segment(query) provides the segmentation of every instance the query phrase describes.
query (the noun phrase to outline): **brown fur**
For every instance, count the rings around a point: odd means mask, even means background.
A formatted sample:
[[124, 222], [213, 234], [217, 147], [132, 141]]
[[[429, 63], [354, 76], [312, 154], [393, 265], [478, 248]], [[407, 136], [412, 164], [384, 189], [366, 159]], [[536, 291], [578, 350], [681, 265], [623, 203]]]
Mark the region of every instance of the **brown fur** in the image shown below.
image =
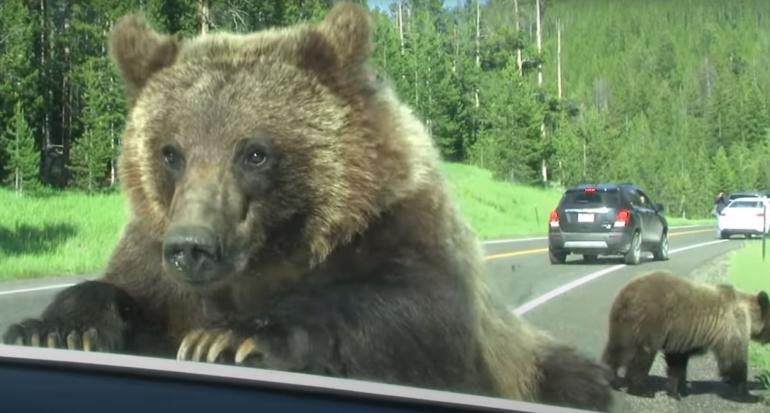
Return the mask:
[[609, 319], [609, 337], [604, 351], [603, 360], [616, 375], [620, 367], [626, 367], [626, 377], [632, 392], [645, 393], [644, 382], [657, 351], [665, 353], [669, 368], [668, 373], [670, 380], [669, 393], [677, 398], [684, 391], [687, 361], [690, 356], [710, 351], [716, 356], [721, 375], [727, 380], [741, 385], [745, 384], [749, 340], [765, 343], [770, 342], [770, 316], [767, 293], [752, 294], [739, 291], [728, 285], [710, 285], [693, 282], [666, 272], [656, 272], [635, 279], [627, 284], [618, 294], [613, 304]]
[[[455, 208], [440, 170], [438, 153], [421, 123], [367, 67], [370, 28], [367, 15], [359, 6], [337, 5], [319, 26], [302, 25], [244, 35], [212, 34], [185, 41], [153, 33], [140, 16], [122, 19], [112, 36], [111, 48], [133, 100], [126, 127], [120, 164], [122, 182], [134, 215], [112, 258], [104, 281], [129, 293], [142, 313], [137, 335], [125, 348], [133, 352], [173, 353], [184, 335], [193, 329], [223, 323], [244, 337], [253, 335], [276, 341], [272, 356], [289, 369], [447, 389], [605, 410], [611, 399], [603, 367], [526, 324], [492, 301], [483, 278], [484, 266], [479, 243]], [[218, 235], [224, 250], [223, 268], [207, 274], [205, 287], [193, 289], [185, 278], [166, 266], [162, 252], [170, 230], [188, 225], [206, 226]], [[260, 173], [244, 174], [238, 160], [243, 147], [253, 141], [265, 145], [270, 162]], [[167, 145], [178, 146], [185, 165], [177, 174], [164, 170], [162, 152]], [[295, 334], [310, 338], [310, 346], [297, 344]], [[264, 320], [273, 330], [255, 326], [254, 320]], [[59, 308], [60, 313], [77, 312], [69, 306]]]

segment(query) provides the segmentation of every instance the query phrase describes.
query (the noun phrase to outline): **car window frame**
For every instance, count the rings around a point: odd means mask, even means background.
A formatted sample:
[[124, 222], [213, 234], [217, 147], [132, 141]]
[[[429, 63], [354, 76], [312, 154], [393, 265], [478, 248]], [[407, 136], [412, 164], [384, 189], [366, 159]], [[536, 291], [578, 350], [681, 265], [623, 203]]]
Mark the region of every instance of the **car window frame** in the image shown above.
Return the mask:
[[[7, 368], [16, 369], [23, 368], [38, 376], [65, 383], [68, 377], [108, 375], [133, 384], [135, 390], [137, 379], [145, 386], [163, 385], [174, 382], [205, 386], [210, 390], [220, 386], [228, 388], [244, 388], [248, 391], [291, 394], [300, 399], [303, 406], [309, 403], [306, 399], [333, 398], [343, 398], [354, 404], [362, 407], [389, 404], [396, 411], [477, 411], [519, 413], [589, 413], [591, 411], [540, 403], [452, 391], [438, 390], [428, 388], [311, 374], [197, 362], [181, 362], [174, 359], [113, 353], [91, 352], [0, 344], [0, 372]], [[46, 386], [39, 393], [57, 394], [57, 400], [73, 400], [62, 407], [78, 406], [78, 398], [71, 398], [71, 393], [61, 394], [58, 387]], [[167, 406], [154, 406], [147, 408], [150, 412], [165, 411]], [[88, 393], [92, 388], [75, 385]]]
[[656, 210], [655, 205], [649, 195], [647, 194], [643, 191], [637, 188], [637, 192], [641, 195], [639, 196], [644, 196], [645, 200], [642, 204], [643, 206], [644, 207], [652, 210]]

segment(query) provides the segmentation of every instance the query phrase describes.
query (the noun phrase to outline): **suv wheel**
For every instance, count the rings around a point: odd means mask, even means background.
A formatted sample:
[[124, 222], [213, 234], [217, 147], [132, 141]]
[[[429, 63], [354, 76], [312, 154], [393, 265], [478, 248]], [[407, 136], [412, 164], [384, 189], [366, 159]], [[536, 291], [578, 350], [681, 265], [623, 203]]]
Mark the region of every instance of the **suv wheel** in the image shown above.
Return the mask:
[[561, 252], [557, 252], [549, 249], [549, 257], [551, 264], [564, 264], [566, 260], [566, 255], [568, 254]]
[[595, 262], [597, 259], [597, 254], [583, 254], [583, 258], [584, 262], [591, 263]]
[[653, 254], [655, 260], [669, 260], [669, 239], [667, 231], [664, 231], [660, 241], [656, 249]]
[[629, 250], [624, 257], [624, 262], [628, 265], [635, 265], [639, 264], [641, 255], [641, 233], [638, 231], [636, 231], [633, 236]]

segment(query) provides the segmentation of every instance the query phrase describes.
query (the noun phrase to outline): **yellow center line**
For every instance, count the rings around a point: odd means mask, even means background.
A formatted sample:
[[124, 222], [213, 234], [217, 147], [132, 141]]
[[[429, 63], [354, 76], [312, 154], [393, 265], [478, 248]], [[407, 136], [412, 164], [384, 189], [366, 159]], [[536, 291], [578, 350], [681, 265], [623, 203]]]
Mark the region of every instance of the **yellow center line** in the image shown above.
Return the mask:
[[516, 256], [534, 254], [542, 252], [547, 252], [549, 248], [540, 248], [538, 249], [534, 249], [518, 251], [511, 252], [498, 254], [489, 255], [484, 257], [485, 260], [488, 260], [504, 258]]
[[[515, 251], [511, 252], [488, 255], [483, 258], [486, 260], [490, 260], [513, 257], [516, 256], [528, 255], [540, 253], [548, 251], [548, 248], [538, 248], [534, 249]], [[686, 231], [671, 233], [669, 237], [692, 234], [708, 232], [712, 232], [714, 229], [702, 229], [700, 230], [696, 230]]]
[[707, 229], [695, 230], [676, 232], [677, 233], [671, 233], [670, 236], [671, 237], [682, 235], [686, 235], [691, 234], [709, 232], [713, 232], [714, 230], [712, 227], [711, 229]]

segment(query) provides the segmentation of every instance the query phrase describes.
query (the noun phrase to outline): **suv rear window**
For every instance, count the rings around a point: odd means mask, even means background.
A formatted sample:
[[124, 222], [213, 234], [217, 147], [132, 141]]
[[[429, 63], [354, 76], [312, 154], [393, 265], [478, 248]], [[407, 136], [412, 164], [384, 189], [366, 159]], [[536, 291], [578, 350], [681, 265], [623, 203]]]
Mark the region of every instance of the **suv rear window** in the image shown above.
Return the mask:
[[604, 191], [602, 190], [598, 190], [590, 192], [581, 189], [568, 191], [565, 195], [562, 204], [565, 207], [589, 207], [612, 206], [616, 206], [620, 203], [619, 196], [619, 191], [615, 190]]
[[732, 193], [734, 194], [730, 194], [728, 198], [729, 200], [733, 200], [739, 198], [746, 198], [757, 197], [757, 198], [761, 197], [761, 195], [756, 193]]
[[729, 206], [731, 208], [762, 208], [762, 204], [761, 202], [749, 201], [734, 201], [736, 202], [732, 202]]

